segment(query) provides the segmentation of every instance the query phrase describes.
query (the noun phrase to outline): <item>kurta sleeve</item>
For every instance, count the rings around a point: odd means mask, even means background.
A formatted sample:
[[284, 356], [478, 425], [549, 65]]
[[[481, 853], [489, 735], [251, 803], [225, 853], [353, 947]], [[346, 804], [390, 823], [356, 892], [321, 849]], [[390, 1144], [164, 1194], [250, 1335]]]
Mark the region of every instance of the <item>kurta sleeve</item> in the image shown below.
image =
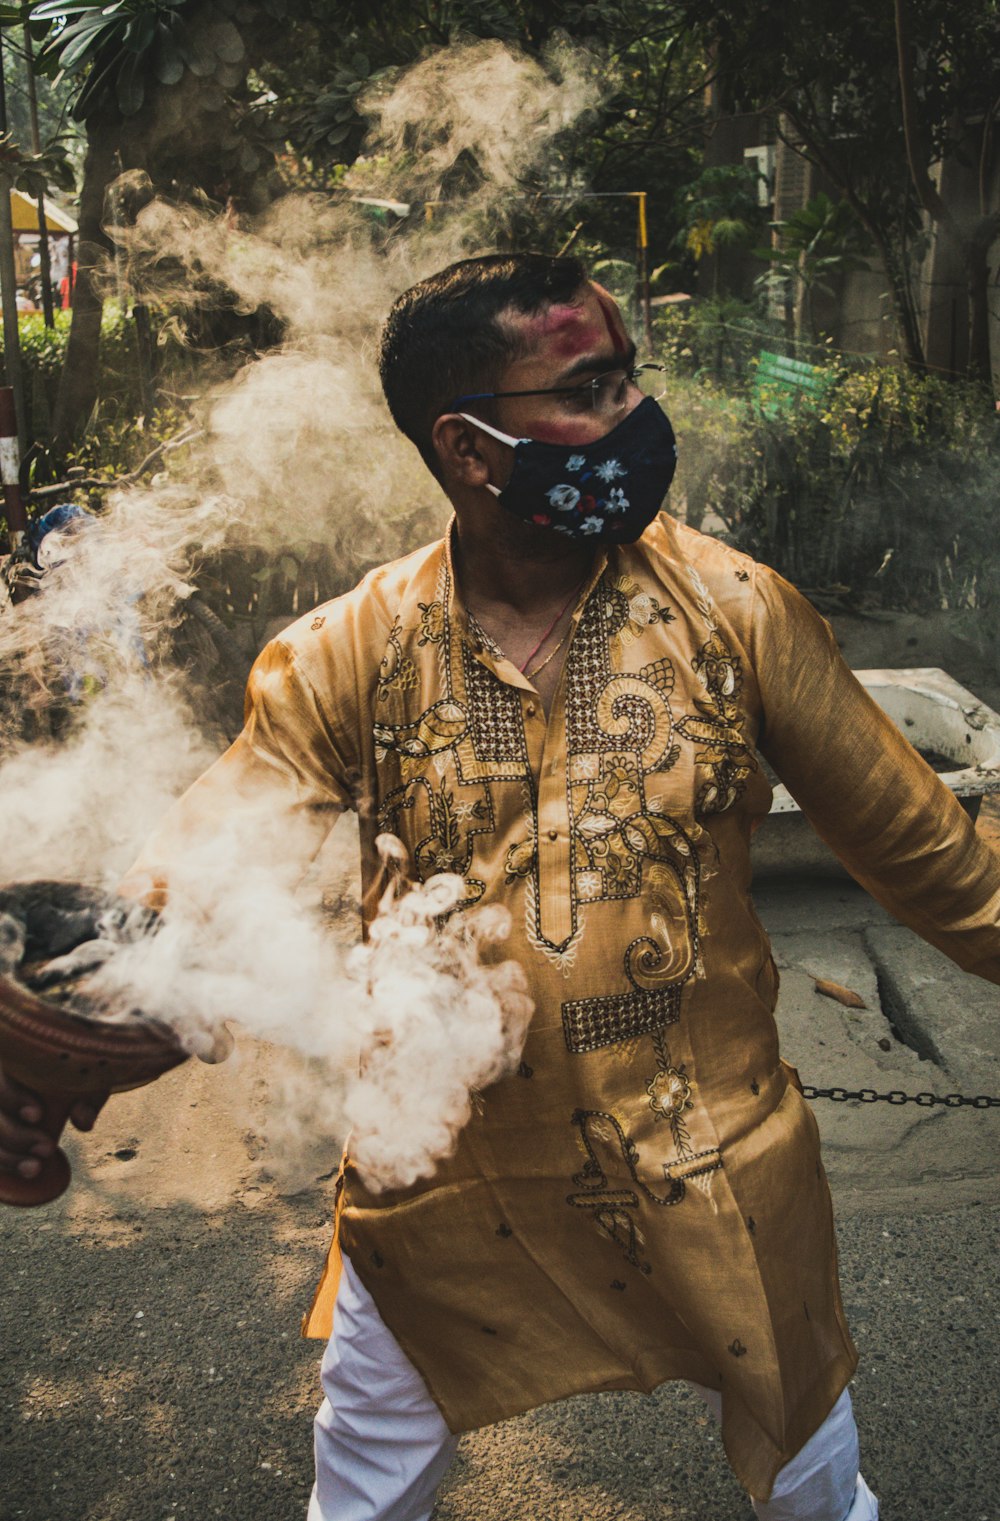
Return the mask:
[[1000, 857], [979, 834], [957, 800], [860, 684], [842, 658], [830, 627], [792, 586], [766, 567], [757, 567], [752, 620], [752, 655], [761, 697], [762, 713], [758, 746], [818, 832], [854, 876], [891, 913], [966, 970], [1000, 984]]
[[326, 702], [302, 668], [295, 650], [278, 638], [265, 647], [251, 670], [246, 693], [243, 730], [228, 750], [170, 809], [119, 887], [121, 892], [161, 908], [171, 881], [183, 877], [186, 891], [190, 889], [192, 861], [218, 841], [241, 840], [246, 849], [283, 851], [288, 871], [305, 868], [342, 812], [354, 806], [357, 766], [352, 754], [353, 726], [336, 722], [337, 693], [329, 693]]

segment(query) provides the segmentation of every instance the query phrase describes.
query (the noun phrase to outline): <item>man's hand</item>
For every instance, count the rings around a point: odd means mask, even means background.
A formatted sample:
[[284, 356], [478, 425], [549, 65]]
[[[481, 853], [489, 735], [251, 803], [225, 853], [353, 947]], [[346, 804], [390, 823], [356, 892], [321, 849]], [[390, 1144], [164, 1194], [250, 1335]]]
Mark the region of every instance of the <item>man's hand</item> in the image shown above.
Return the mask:
[[[44, 1161], [55, 1152], [57, 1143], [42, 1127], [44, 1116], [44, 1099], [5, 1074], [0, 1067], [0, 1170], [29, 1179], [38, 1175]], [[81, 1131], [90, 1131], [109, 1094], [105, 1093], [81, 1099], [70, 1111], [70, 1120]]]

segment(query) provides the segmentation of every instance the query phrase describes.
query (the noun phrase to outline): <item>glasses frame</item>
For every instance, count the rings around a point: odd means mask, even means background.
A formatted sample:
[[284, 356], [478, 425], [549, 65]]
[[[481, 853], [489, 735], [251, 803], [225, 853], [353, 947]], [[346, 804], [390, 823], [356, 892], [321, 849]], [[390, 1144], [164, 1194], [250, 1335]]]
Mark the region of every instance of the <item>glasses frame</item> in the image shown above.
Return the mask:
[[[467, 394], [457, 398], [451, 403], [450, 411], [458, 411], [463, 405], [475, 401], [547, 395], [584, 395], [590, 390], [592, 398], [596, 395], [595, 388], [610, 375], [623, 374], [627, 383], [637, 384], [637, 376], [652, 372], [667, 374], [667, 366], [652, 361], [628, 367], [619, 367], [606, 371], [589, 381], [573, 386], [569, 386], [501, 392]], [[592, 399], [592, 409], [598, 410], [596, 399]]]

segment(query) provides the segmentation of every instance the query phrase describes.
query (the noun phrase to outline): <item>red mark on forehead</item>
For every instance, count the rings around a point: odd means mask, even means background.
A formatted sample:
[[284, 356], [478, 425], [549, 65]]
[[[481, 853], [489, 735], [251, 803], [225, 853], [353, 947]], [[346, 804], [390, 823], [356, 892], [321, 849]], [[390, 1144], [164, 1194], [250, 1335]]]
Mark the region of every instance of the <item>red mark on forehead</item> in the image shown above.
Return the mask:
[[593, 352], [603, 340], [603, 331], [591, 312], [581, 305], [554, 304], [538, 315], [527, 319], [525, 326], [528, 335], [559, 359], [571, 359], [585, 353]]
[[627, 347], [627, 340], [621, 322], [620, 316], [613, 304], [599, 295], [598, 299], [608, 334], [610, 337], [616, 353], [624, 353]]

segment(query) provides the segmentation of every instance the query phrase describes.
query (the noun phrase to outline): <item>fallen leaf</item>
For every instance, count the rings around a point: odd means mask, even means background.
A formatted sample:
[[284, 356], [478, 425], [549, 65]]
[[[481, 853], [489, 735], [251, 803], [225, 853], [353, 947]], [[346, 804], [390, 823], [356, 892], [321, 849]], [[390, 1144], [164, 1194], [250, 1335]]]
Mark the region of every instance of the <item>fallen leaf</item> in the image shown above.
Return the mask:
[[834, 999], [846, 1007], [858, 1009], [867, 1009], [868, 1005], [858, 993], [833, 981], [816, 978], [815, 983], [815, 990], [823, 996]]

